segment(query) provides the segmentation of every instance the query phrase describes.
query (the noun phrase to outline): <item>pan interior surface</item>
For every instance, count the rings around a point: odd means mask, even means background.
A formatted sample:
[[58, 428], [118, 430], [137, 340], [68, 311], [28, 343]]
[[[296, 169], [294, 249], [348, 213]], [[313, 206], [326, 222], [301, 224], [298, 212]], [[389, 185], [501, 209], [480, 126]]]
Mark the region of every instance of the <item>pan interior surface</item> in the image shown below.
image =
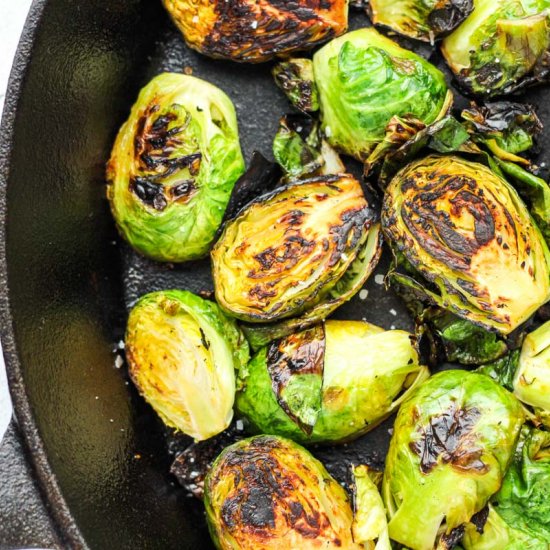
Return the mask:
[[[137, 255], [117, 237], [105, 197], [104, 168], [115, 136], [140, 88], [162, 71], [190, 72], [221, 87], [235, 103], [245, 159], [257, 149], [270, 158], [272, 141], [280, 116], [291, 109], [271, 79], [271, 64], [243, 65], [211, 60], [188, 49], [157, 0], [78, 1], [49, 0], [37, 25], [27, 65], [15, 78], [21, 85], [13, 126], [7, 170], [6, 259], [11, 320], [4, 313], [3, 336], [8, 345], [8, 367], [17, 412], [28, 443], [40, 442], [39, 448], [31, 448], [37, 472], [65, 543], [77, 547], [85, 544], [91, 548], [212, 549], [201, 503], [187, 495], [169, 473], [174, 447], [154, 413], [136, 393], [116, 359], [123, 336], [127, 313], [140, 295], [155, 290], [178, 287], [195, 292], [213, 290], [207, 260], [176, 266], [158, 264]], [[379, 282], [389, 263], [387, 253], [369, 282], [367, 299], [356, 298], [336, 312], [337, 319], [365, 319], [386, 328], [413, 328], [402, 303]], [[340, 481], [346, 483], [350, 463], [364, 462], [381, 467], [389, 440], [390, 420], [355, 443], [339, 447], [312, 449]], [[539, 88], [528, 93], [527, 101], [538, 105], [541, 119], [547, 122], [550, 93]], [[351, 12], [351, 28], [369, 24], [364, 13]]]

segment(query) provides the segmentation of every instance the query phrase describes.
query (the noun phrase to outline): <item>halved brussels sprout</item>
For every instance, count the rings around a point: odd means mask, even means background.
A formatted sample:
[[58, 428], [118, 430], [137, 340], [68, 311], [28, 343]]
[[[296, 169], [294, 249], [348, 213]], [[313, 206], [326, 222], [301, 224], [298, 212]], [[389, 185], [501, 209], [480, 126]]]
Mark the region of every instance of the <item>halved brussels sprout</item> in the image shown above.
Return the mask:
[[420, 40], [432, 42], [437, 38], [446, 35], [457, 27], [473, 10], [474, 0], [370, 0], [367, 10], [374, 24], [383, 26], [404, 35]]
[[463, 318], [506, 335], [525, 321], [542, 305], [550, 299], [550, 253], [542, 236], [516, 192], [506, 181], [483, 165], [453, 156], [432, 155], [409, 165], [396, 175], [387, 188], [382, 213], [382, 222], [385, 235], [424, 281], [418, 281], [413, 277], [398, 274], [394, 279], [430, 302]]
[[202, 80], [181, 74], [164, 73], [156, 77], [141, 91], [128, 119], [118, 133], [107, 168], [108, 194], [113, 215], [122, 236], [140, 253], [159, 261], [181, 262], [206, 256], [221, 221], [235, 183], [244, 170], [244, 162], [240, 148], [235, 111], [230, 99], [218, 88]]
[[462, 86], [470, 92], [485, 96], [507, 94], [535, 83], [547, 81], [549, 77], [548, 69], [550, 38], [549, 12], [550, 4], [549, 0], [474, 0], [474, 12], [454, 31], [443, 41], [442, 52], [447, 62]]
[[147, 294], [136, 303], [129, 316], [126, 334], [125, 346], [130, 376], [141, 394], [166, 424], [198, 440], [203, 440], [215, 435], [227, 428], [232, 419], [235, 388], [235, 370], [245, 366], [249, 357], [248, 344], [238, 329], [234, 321], [225, 316], [215, 303], [205, 300], [187, 291], [177, 290], [167, 290]]
[[466, 550], [492, 550], [496, 548], [524, 550], [547, 550], [550, 546], [550, 433], [530, 428], [524, 426], [514, 460], [504, 479], [501, 489], [490, 501], [487, 521], [478, 527], [467, 523], [463, 545]]
[[239, 373], [239, 390], [236, 397], [236, 410], [247, 418], [254, 431], [285, 436], [302, 443], [337, 442], [353, 439], [367, 432], [392, 413], [417, 385], [429, 376], [428, 368], [419, 365], [419, 359], [410, 334], [401, 330], [385, 331], [381, 328], [362, 321], [329, 321], [274, 342], [257, 353], [247, 367]]
[[385, 467], [383, 486], [383, 497], [389, 513], [389, 530], [390, 538], [413, 550], [432, 550], [438, 537], [455, 539], [457, 529], [485, 507], [489, 499], [500, 487], [506, 470], [512, 458], [524, 417], [520, 403], [514, 396], [484, 375], [452, 370], [439, 373], [421, 385], [401, 407], [396, 420]]
[[525, 337], [519, 358], [518, 364], [513, 383], [514, 394], [523, 402], [536, 408], [540, 408], [550, 414], [550, 320], [536, 330], [531, 332]]
[[228, 223], [212, 251], [213, 277], [217, 301], [223, 309], [239, 319], [255, 322], [275, 321], [315, 310], [315, 315], [307, 320], [309, 325], [331, 313], [324, 306], [334, 298], [332, 292], [339, 292], [338, 285], [346, 281], [346, 274], [356, 260], [366, 267], [367, 275], [373, 268], [380, 254], [379, 229], [374, 211], [369, 208], [359, 182], [348, 174], [314, 178], [280, 188], [253, 201]]
[[256, 63], [266, 61], [277, 55], [286, 54], [296, 50], [310, 49], [346, 31], [348, 6], [346, 0], [327, 0], [323, 1], [299, 0], [295, 2], [282, 2], [273, 0], [163, 0], [163, 4], [190, 47], [210, 57], [228, 59], [235, 61]]
[[313, 60], [315, 81], [318, 87], [323, 131], [330, 144], [340, 151], [364, 161], [377, 144], [384, 138], [386, 126], [392, 117], [409, 115], [425, 124], [432, 123], [446, 113], [452, 102], [452, 94], [448, 89], [443, 75], [439, 70], [416, 54], [404, 49], [372, 28], [366, 28], [351, 32], [330, 42], [315, 54]]
[[307, 550], [320, 548], [333, 549], [359, 550], [363, 547], [353, 541], [352, 532], [353, 513], [348, 498], [344, 490], [328, 473], [322, 464], [303, 448], [288, 439], [263, 435], [241, 441], [225, 449], [216, 460], [205, 482], [205, 503], [208, 525], [216, 547], [223, 550], [294, 549]]

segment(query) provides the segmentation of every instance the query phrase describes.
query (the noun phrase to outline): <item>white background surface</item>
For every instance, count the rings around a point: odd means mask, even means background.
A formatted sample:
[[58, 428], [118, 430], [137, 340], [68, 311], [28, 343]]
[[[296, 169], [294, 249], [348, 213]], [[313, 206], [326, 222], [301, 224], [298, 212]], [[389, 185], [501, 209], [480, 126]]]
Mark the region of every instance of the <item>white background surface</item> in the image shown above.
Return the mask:
[[[26, 16], [32, 0], [0, 0], [0, 113], [3, 106], [6, 88], [13, 59]], [[2, 354], [0, 352], [0, 441], [4, 434], [11, 417], [12, 409], [8, 391], [4, 365]]]

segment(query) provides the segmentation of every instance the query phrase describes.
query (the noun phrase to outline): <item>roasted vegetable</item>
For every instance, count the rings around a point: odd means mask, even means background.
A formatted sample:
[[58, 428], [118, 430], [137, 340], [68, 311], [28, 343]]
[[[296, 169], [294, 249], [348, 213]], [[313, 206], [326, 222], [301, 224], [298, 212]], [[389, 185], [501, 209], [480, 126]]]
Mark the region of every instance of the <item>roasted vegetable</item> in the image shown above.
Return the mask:
[[284, 548], [305, 550], [322, 548], [333, 549], [359, 550], [363, 547], [352, 540], [352, 510], [345, 491], [328, 473], [320, 462], [304, 449], [290, 440], [269, 436], [257, 436], [237, 443], [225, 449], [214, 463], [205, 483], [205, 504], [209, 529], [217, 548], [225, 550], [263, 550]]
[[402, 117], [406, 115], [428, 124], [443, 116], [447, 111], [452, 101], [452, 93], [448, 90], [442, 73], [429, 63], [417, 55], [401, 47], [372, 28], [351, 32], [330, 42], [315, 54], [313, 60], [315, 81], [319, 92], [322, 125], [322, 129], [330, 144], [341, 152], [365, 161], [373, 149], [384, 137], [387, 124], [395, 116]]
[[438, 306], [481, 326], [508, 334], [525, 321], [543, 304], [550, 299], [550, 254], [542, 236], [516, 192], [507, 182], [483, 165], [453, 156], [432, 155], [409, 165], [396, 175], [387, 188], [382, 213], [383, 230], [395, 249], [405, 258], [414, 273], [393, 275], [392, 279], [420, 299]]
[[485, 507], [490, 497], [500, 488], [504, 474], [512, 458], [523, 420], [521, 405], [514, 396], [484, 375], [452, 370], [439, 373], [421, 385], [401, 407], [396, 420], [385, 467], [383, 486], [383, 495], [390, 519], [389, 524], [390, 538], [413, 550], [431, 550], [440, 535], [443, 548], [447, 539], [455, 539], [458, 528], [459, 537], [464, 524]]
[[299, 0], [295, 2], [282, 2], [274, 0], [163, 0], [163, 4], [190, 47], [210, 57], [228, 59], [235, 61], [256, 63], [266, 61], [277, 55], [286, 54], [296, 50], [310, 49], [346, 31], [347, 27], [347, 0]]
[[467, 525], [463, 545], [466, 550], [516, 549], [521, 550], [547, 550], [550, 546], [550, 433], [526, 427], [522, 431], [521, 439], [513, 462], [504, 479], [501, 489], [490, 501], [487, 520], [482, 526]]
[[[307, 325], [327, 316], [335, 302], [351, 297], [348, 292], [351, 284], [354, 291], [358, 291], [357, 279], [362, 284], [377, 262], [380, 252], [379, 226], [374, 212], [369, 208], [359, 182], [347, 174], [320, 177], [289, 185], [262, 196], [248, 205], [227, 225], [212, 252], [213, 277], [217, 301], [222, 308], [239, 319], [255, 322], [273, 321], [303, 314], [308, 316]], [[358, 273], [356, 262], [361, 268]]]
[[275, 159], [281, 167], [289, 180], [320, 174], [333, 174], [345, 172], [345, 167], [338, 154], [322, 137], [319, 132], [318, 123], [309, 117], [300, 115], [287, 115], [280, 120], [279, 128], [273, 143], [273, 152]]
[[240, 369], [247, 363], [249, 356], [247, 343], [233, 320], [226, 317], [215, 303], [203, 299], [189, 292], [180, 290], [169, 290], [146, 294], [136, 303], [129, 316], [126, 334], [126, 350], [130, 376], [140, 392], [165, 423], [198, 440], [206, 439], [224, 430], [232, 419], [235, 388], [235, 369]]
[[550, 28], [548, 10], [550, 4], [549, 0], [474, 0], [474, 12], [454, 31], [443, 41], [442, 50], [444, 57], [460, 83], [468, 92], [484, 96], [490, 96], [507, 94], [532, 84], [548, 81], [550, 76], [549, 65]]
[[514, 394], [523, 402], [536, 408], [541, 409], [550, 415], [550, 321], [531, 332], [525, 337], [519, 358], [518, 364], [513, 383]]
[[329, 320], [324, 323], [274, 342], [269, 346], [260, 350], [245, 369], [240, 371], [236, 407], [237, 411], [246, 417], [256, 432], [282, 435], [303, 443], [334, 442], [353, 439], [369, 431], [394, 411], [416, 386], [429, 376], [427, 368], [421, 366], [410, 334], [401, 330], [386, 331], [367, 322]]
[[318, 91], [314, 79], [313, 68], [313, 64], [311, 60], [306, 58], [296, 58], [281, 62], [274, 67], [272, 72], [276, 83], [285, 93], [290, 102], [298, 109], [306, 113], [314, 112], [319, 109], [319, 104]]
[[153, 79], [142, 91], [133, 107], [129, 118], [119, 131], [107, 169], [108, 193], [112, 211], [121, 235], [140, 253], [159, 261], [180, 262], [200, 258], [206, 255], [221, 221], [235, 182], [245, 169], [240, 149], [235, 111], [230, 99], [218, 88], [200, 79], [180, 74], [164, 73]]
[[474, 0], [370, 0], [367, 10], [374, 24], [383, 26], [404, 35], [420, 40], [433, 42], [435, 38], [444, 36], [456, 28], [473, 10]]
[[529, 161], [517, 155], [530, 149], [534, 145], [533, 138], [542, 131], [542, 125], [532, 106], [524, 104], [500, 101], [479, 106], [472, 102], [470, 109], [462, 110], [462, 118], [466, 119], [465, 125], [475, 142], [484, 144], [495, 156], [503, 160], [529, 165]]

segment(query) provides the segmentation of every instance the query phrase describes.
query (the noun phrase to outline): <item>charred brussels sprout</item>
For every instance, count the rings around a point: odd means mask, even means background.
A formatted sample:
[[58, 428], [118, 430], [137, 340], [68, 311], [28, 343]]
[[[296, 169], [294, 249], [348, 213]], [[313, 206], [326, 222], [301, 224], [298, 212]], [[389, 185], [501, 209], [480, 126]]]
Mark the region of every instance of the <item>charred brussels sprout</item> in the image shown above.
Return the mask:
[[[364, 281], [377, 262], [380, 252], [379, 226], [365, 199], [359, 182], [348, 174], [320, 177], [289, 185], [259, 198], [247, 206], [227, 224], [212, 252], [213, 277], [217, 301], [223, 309], [238, 318], [252, 322], [273, 321], [315, 311], [309, 318], [309, 324], [328, 315], [331, 310], [325, 306], [339, 300], [335, 293], [349, 299], [348, 279]], [[360, 263], [360, 275], [355, 274], [356, 262]], [[354, 285], [354, 292], [360, 288]]]
[[473, 0], [370, 0], [367, 10], [374, 24], [387, 27], [401, 34], [420, 40], [432, 42], [436, 38], [446, 35], [457, 27], [473, 10]]
[[550, 320], [540, 327], [527, 335], [523, 343], [513, 384], [514, 394], [523, 402], [544, 411], [550, 416]]
[[202, 80], [186, 75], [166, 73], [155, 77], [142, 91], [133, 107], [129, 118], [119, 131], [107, 169], [108, 193], [111, 209], [121, 234], [140, 253], [159, 261], [180, 262], [205, 257], [222, 219], [235, 182], [245, 169], [240, 149], [235, 111], [230, 99], [218, 88]]
[[504, 479], [501, 489], [490, 501], [486, 523], [481, 526], [467, 524], [463, 545], [466, 550], [492, 550], [498, 548], [513, 550], [547, 550], [550, 546], [550, 433], [526, 427], [522, 431], [520, 442], [517, 448], [514, 460]]
[[224, 430], [232, 419], [235, 388], [235, 370], [243, 367], [248, 361], [248, 345], [234, 322], [223, 314], [216, 304], [201, 298], [187, 291], [173, 290], [150, 293], [142, 297], [130, 312], [126, 335], [126, 350], [131, 378], [143, 396], [166, 424], [198, 440], [204, 440]]
[[164, 5], [190, 47], [208, 56], [242, 62], [263, 62], [281, 54], [287, 54], [293, 51], [312, 48], [347, 30], [347, 0], [298, 0], [294, 2], [284, 2], [273, 0], [163, 0]]
[[282, 438], [266, 436], [257, 436], [237, 443], [225, 449], [216, 460], [205, 482], [205, 504], [210, 532], [217, 547], [224, 550], [291, 549], [309, 550], [318, 548], [359, 550], [363, 547], [354, 542], [352, 536], [353, 513], [345, 491], [328, 473], [320, 462], [304, 449], [291, 441]]
[[390, 519], [389, 524], [390, 538], [413, 550], [431, 550], [440, 535], [442, 544], [447, 539], [456, 537], [456, 528], [461, 533], [464, 524], [485, 507], [489, 499], [500, 487], [506, 470], [511, 460], [523, 420], [521, 405], [514, 396], [484, 375], [459, 371], [445, 371], [434, 376], [419, 387], [401, 407], [396, 420], [387, 458], [383, 484], [383, 495]]
[[516, 192], [507, 182], [483, 165], [452, 156], [432, 155], [409, 165], [395, 176], [386, 190], [382, 215], [384, 233], [419, 277], [399, 275], [393, 279], [420, 297], [479, 325], [507, 334], [524, 322], [542, 305], [550, 299], [550, 254], [542, 236]]
[[443, 41], [442, 48], [444, 57], [460, 83], [469, 91], [476, 94], [488, 96], [510, 93], [531, 84], [549, 80], [549, 55], [550, 37], [549, 14], [550, 2], [546, 0], [475, 0], [473, 13], [452, 33]]
[[269, 346], [260, 350], [245, 369], [239, 373], [239, 391], [236, 398], [236, 410], [247, 418], [255, 431], [285, 436], [304, 443], [335, 442], [356, 438], [373, 428], [396, 409], [418, 384], [429, 376], [428, 370], [421, 366], [410, 334], [400, 330], [385, 331], [381, 328], [362, 321], [329, 321], [274, 342]]
[[330, 144], [340, 151], [364, 161], [377, 144], [384, 139], [386, 126], [393, 116], [412, 116], [427, 125], [444, 115], [452, 102], [452, 94], [448, 90], [442, 73], [429, 63], [417, 55], [401, 47], [371, 28], [351, 32], [330, 42], [315, 54], [313, 60], [315, 80], [319, 91], [322, 129]]

